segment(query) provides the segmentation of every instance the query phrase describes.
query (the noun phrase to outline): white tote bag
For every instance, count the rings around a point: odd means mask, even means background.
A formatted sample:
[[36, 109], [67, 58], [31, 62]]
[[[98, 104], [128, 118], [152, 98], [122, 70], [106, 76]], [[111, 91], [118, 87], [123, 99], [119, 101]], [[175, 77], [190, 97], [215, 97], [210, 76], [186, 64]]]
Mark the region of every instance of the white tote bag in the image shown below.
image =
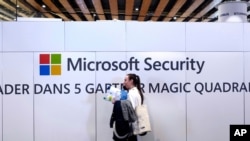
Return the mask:
[[133, 134], [136, 135], [144, 134], [145, 135], [146, 133], [151, 131], [150, 121], [148, 112], [147, 107], [144, 103], [143, 105], [138, 106], [135, 108], [135, 112], [137, 116], [137, 122], [136, 120], [133, 124]]

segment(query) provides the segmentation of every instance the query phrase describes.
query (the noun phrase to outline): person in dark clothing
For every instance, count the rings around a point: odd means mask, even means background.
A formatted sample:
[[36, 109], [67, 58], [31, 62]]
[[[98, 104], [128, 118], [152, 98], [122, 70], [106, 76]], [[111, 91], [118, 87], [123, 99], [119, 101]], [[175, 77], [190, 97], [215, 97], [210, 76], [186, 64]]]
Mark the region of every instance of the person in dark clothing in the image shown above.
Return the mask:
[[[113, 137], [114, 141], [127, 141], [131, 138], [133, 133], [132, 134], [132, 129], [131, 125], [135, 120], [136, 122], [136, 117], [135, 113], [131, 113], [135, 115], [134, 116], [130, 116], [127, 118], [124, 117], [124, 109], [131, 108], [133, 110], [132, 106], [130, 102], [131, 101], [125, 100], [117, 101], [115, 101], [114, 104], [113, 110], [110, 122], [110, 127], [115, 129], [114, 130]], [[125, 103], [126, 108], [123, 109], [124, 105], [122, 107], [122, 103]]]
[[[133, 111], [134, 110], [136, 109], [134, 108], [140, 105], [143, 104], [144, 98], [141, 87], [140, 78], [138, 75], [131, 73], [126, 75], [123, 84], [124, 88], [128, 90], [128, 96], [127, 94], [128, 99], [126, 100], [130, 101]], [[114, 105], [113, 112], [114, 116], [115, 114], [114, 119], [116, 120], [115, 125], [115, 129], [117, 130], [117, 134], [120, 135], [121, 135], [125, 136], [127, 132], [128, 134], [128, 135], [127, 139], [119, 139], [114, 131], [114, 134], [113, 139], [116, 141], [137, 141], [137, 136], [132, 134], [132, 124], [133, 122], [124, 121], [124, 119], [120, 102], [118, 101], [113, 101]]]

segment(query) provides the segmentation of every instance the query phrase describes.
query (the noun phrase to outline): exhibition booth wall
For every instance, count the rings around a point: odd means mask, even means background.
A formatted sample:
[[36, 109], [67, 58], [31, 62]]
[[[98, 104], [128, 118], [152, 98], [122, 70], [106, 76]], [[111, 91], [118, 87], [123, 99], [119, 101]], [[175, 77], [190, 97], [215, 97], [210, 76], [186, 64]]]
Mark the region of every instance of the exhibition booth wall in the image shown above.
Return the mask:
[[135, 73], [140, 76], [145, 98], [145, 103], [148, 107], [152, 131], [145, 136], [140, 137], [142, 141], [229, 141], [229, 131], [230, 125], [239, 125], [250, 124], [250, 23], [209, 23], [147, 22], [108, 21], [88, 22], [30, 22], [0, 22], [0, 130], [0, 141], [105, 141], [112, 140], [113, 130], [109, 125], [113, 104], [103, 99], [110, 84], [120, 88], [127, 73]]

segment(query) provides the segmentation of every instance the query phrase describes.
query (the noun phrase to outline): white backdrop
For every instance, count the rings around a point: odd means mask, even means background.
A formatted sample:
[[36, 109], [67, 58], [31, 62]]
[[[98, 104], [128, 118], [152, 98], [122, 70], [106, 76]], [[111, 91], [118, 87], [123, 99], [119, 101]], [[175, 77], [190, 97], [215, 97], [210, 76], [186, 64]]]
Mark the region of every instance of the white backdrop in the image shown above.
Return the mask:
[[[226, 82], [240, 84], [245, 83], [248, 89], [250, 80], [250, 53], [250, 44], [248, 40], [250, 36], [250, 24], [244, 23], [180, 23], [146, 22], [117, 22], [110, 21], [106, 22], [0, 22], [0, 78], [0, 82], [2, 91], [0, 97], [0, 141], [58, 141], [106, 141], [112, 139], [112, 129], [108, 126], [112, 110], [112, 104], [103, 100], [105, 85], [112, 83], [122, 83], [125, 75], [130, 72], [137, 73], [145, 85], [145, 101], [149, 108], [152, 130], [147, 136], [142, 137], [142, 141], [209, 141], [214, 140], [229, 141], [229, 124], [250, 124], [250, 90], [246, 91], [236, 92], [231, 89], [228, 93], [217, 90], [201, 94], [195, 90], [196, 83], [205, 84], [213, 84]], [[102, 69], [94, 71], [83, 71], [78, 68], [74, 71], [68, 69], [70, 59], [77, 67], [91, 61], [114, 62], [127, 62], [133, 57], [138, 60], [138, 70], [134, 68], [125, 70], [106, 71]], [[54, 54], [61, 54], [61, 76], [39, 76], [39, 54]], [[181, 70], [165, 70], [157, 64], [162, 64], [167, 61], [177, 62], [188, 61]], [[186, 88], [191, 92], [186, 92], [180, 89], [176, 92], [167, 92], [166, 86], [174, 83], [182, 84], [189, 83]], [[16, 86], [12, 93], [7, 95], [4, 91], [6, 85]], [[64, 87], [62, 93], [53, 91], [52, 85]], [[159, 92], [152, 92], [151, 86], [156, 86], [157, 82], [161, 87]], [[155, 62], [155, 68], [161, 70], [143, 70], [150, 67]], [[205, 62], [199, 73], [197, 63]], [[24, 87], [28, 87], [28, 93], [19, 88], [18, 84]], [[42, 93], [38, 92], [39, 86], [43, 86]], [[146, 64], [145, 58], [151, 58]], [[194, 66], [189, 62], [194, 59]], [[76, 94], [79, 86], [81, 92]], [[76, 65], [79, 60], [83, 62]], [[8, 86], [7, 91], [12, 91]], [[92, 92], [92, 88], [98, 88]]]

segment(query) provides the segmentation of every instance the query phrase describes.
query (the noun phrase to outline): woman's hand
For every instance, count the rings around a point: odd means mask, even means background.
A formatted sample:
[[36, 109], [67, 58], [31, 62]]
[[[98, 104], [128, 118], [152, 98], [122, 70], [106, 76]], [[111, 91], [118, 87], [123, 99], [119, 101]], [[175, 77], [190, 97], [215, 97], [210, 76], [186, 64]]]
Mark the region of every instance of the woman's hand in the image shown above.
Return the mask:
[[112, 104], [113, 104], [117, 101], [116, 100], [114, 97], [112, 100]]

